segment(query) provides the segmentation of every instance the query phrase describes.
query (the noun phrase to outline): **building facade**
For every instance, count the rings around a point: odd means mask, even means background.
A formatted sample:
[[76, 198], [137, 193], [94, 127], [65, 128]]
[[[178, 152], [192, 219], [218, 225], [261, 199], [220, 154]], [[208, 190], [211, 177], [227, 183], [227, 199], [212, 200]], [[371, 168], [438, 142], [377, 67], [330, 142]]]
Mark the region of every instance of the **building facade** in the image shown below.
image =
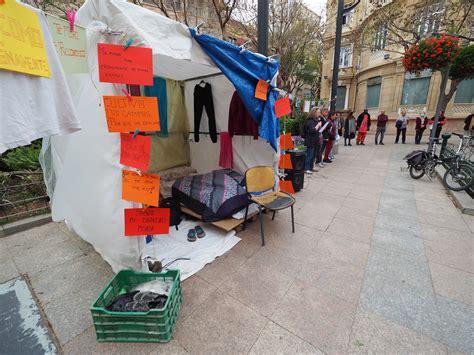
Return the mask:
[[[414, 134], [414, 119], [423, 111], [429, 117], [434, 116], [438, 99], [441, 76], [439, 72], [426, 71], [417, 76], [405, 72], [402, 62], [403, 47], [395, 43], [388, 43], [388, 26], [382, 22], [369, 36], [361, 35], [363, 27], [382, 10], [396, 0], [361, 0], [358, 6], [346, 15], [343, 27], [339, 66], [339, 76], [336, 106], [338, 110], [355, 111], [356, 115], [366, 107], [374, 120], [380, 111], [384, 110], [391, 120], [395, 120], [401, 109], [406, 109], [411, 120], [408, 134]], [[463, 121], [467, 115], [474, 112], [474, 79], [462, 81], [446, 109], [447, 124], [445, 131], [462, 132]], [[328, 0], [328, 26], [324, 40], [324, 54], [321, 87], [321, 98], [328, 102], [330, 97], [334, 50], [335, 24], [337, 1]], [[417, 6], [418, 0], [404, 0], [403, 6], [411, 7], [417, 16], [417, 24], [415, 28], [421, 37], [431, 35], [440, 31], [441, 17], [446, 10], [444, 1], [435, 2], [421, 8]], [[471, 15], [466, 22], [467, 26], [471, 26], [473, 19]], [[396, 131], [393, 122], [388, 128], [390, 132]], [[401, 6], [399, 0], [397, 6]]]

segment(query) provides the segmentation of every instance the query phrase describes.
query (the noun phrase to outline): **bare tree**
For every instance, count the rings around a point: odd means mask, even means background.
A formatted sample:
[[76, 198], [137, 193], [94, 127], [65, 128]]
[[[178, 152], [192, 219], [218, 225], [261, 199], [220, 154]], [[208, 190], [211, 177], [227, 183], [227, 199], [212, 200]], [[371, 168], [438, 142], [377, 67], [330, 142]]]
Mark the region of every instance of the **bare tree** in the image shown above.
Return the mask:
[[[280, 76], [282, 80], [282, 88], [288, 92], [300, 89], [306, 84], [317, 94], [321, 75], [322, 57], [322, 25], [321, 18], [305, 6], [302, 0], [270, 0], [269, 15], [269, 45], [271, 54], [278, 56], [280, 60]], [[246, 17], [248, 25], [247, 35], [256, 47], [257, 39], [254, 31], [248, 30], [256, 27], [257, 4], [250, 0], [246, 2], [245, 13], [241, 18], [242, 22]]]

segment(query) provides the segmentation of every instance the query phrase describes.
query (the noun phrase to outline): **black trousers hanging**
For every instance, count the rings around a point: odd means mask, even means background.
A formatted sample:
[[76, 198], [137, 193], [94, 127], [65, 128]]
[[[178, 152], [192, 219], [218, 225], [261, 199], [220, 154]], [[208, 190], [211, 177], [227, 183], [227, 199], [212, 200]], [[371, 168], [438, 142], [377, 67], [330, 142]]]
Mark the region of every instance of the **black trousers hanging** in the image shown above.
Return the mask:
[[213, 143], [217, 143], [217, 135], [215, 115], [214, 108], [211, 85], [206, 82], [204, 88], [200, 85], [196, 85], [194, 89], [194, 138], [195, 142], [199, 142], [199, 131], [200, 125], [203, 109], [205, 107], [209, 122], [208, 123], [210, 136]]

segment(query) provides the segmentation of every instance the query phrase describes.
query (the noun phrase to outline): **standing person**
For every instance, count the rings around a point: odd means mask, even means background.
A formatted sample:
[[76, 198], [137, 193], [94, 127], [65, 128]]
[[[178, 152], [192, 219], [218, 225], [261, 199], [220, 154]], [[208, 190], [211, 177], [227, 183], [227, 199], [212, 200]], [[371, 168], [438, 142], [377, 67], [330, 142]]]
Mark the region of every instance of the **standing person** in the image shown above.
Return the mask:
[[306, 155], [305, 160], [305, 173], [310, 174], [314, 171], [315, 151], [317, 144], [319, 144], [319, 129], [321, 125], [319, 121], [320, 111], [318, 108], [313, 108], [308, 115], [304, 128], [305, 136]]
[[317, 147], [316, 162], [320, 167], [324, 167], [323, 158], [323, 154], [327, 140], [324, 139], [325, 134], [323, 133], [326, 127], [326, 119], [328, 115], [328, 111], [326, 107], [321, 110], [321, 114], [319, 118], [321, 125], [319, 129], [319, 143]]
[[327, 124], [328, 123], [326, 130], [328, 138], [327, 143], [325, 149], [325, 153], [323, 162], [328, 163], [332, 163], [332, 160], [329, 159], [329, 157], [335, 141], [337, 133], [337, 126], [334, 120], [337, 119], [337, 113], [333, 112], [330, 112], [328, 116]]
[[398, 144], [400, 135], [401, 132], [402, 134], [402, 143], [405, 144], [406, 138], [406, 132], [408, 124], [409, 119], [404, 108], [403, 110], [402, 108], [400, 116], [397, 118], [396, 123], [397, 133], [396, 137], [395, 144]]
[[365, 145], [364, 143], [367, 133], [370, 129], [370, 114], [369, 114], [367, 109], [363, 109], [365, 110], [358, 116], [357, 120], [357, 124], [356, 128], [358, 131], [356, 142], [357, 145]]
[[344, 145], [346, 146], [348, 140], [348, 145], [351, 146], [351, 139], [355, 138], [356, 126], [356, 122], [355, 118], [354, 113], [355, 112], [351, 111], [347, 114], [347, 116], [344, 123]]
[[424, 130], [425, 130], [428, 123], [428, 120], [424, 112], [422, 112], [419, 117], [416, 118], [416, 125], [415, 129], [416, 131], [415, 140], [415, 144], [420, 144]]
[[378, 115], [377, 120], [377, 129], [375, 137], [375, 143], [377, 146], [378, 142], [378, 138], [380, 134], [380, 145], [384, 145], [383, 141], [385, 132], [386, 130], [386, 125], [388, 121], [388, 116], [386, 115], [384, 110], [381, 110], [381, 113]]
[[337, 125], [338, 134], [341, 138], [343, 134], [344, 120], [342, 112], [338, 112], [337, 117], [337, 121], [336, 119]]
[[464, 128], [464, 135], [467, 136], [472, 136], [474, 132], [474, 121], [473, 119], [474, 113], [471, 113], [471, 114], [467, 116], [464, 122], [465, 123]]
[[[444, 114], [444, 111], [441, 111], [437, 127], [436, 129], [435, 138], [439, 138], [442, 128], [447, 122], [447, 119]], [[431, 127], [432, 129], [435, 120], [435, 116], [433, 116], [429, 121]]]

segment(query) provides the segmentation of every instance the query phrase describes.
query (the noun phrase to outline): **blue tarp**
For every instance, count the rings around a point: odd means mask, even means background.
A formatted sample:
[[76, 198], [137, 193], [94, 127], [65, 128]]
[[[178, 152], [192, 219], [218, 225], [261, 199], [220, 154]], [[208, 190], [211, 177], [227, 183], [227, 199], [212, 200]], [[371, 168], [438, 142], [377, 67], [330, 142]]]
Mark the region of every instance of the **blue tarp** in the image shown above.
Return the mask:
[[194, 29], [189, 29], [192, 35], [209, 57], [213, 60], [216, 65], [233, 84], [252, 118], [259, 124], [259, 135], [270, 143], [274, 150], [277, 151], [277, 142], [280, 132], [280, 126], [279, 121], [276, 117], [274, 109], [274, 104], [278, 97], [278, 93], [274, 90], [268, 89], [267, 102], [254, 98], [255, 88], [259, 80], [271, 81], [275, 79], [278, 71], [279, 62], [275, 60], [268, 61], [266, 57], [251, 52], [247, 50], [241, 53], [241, 48], [235, 45], [205, 34], [197, 34]]

